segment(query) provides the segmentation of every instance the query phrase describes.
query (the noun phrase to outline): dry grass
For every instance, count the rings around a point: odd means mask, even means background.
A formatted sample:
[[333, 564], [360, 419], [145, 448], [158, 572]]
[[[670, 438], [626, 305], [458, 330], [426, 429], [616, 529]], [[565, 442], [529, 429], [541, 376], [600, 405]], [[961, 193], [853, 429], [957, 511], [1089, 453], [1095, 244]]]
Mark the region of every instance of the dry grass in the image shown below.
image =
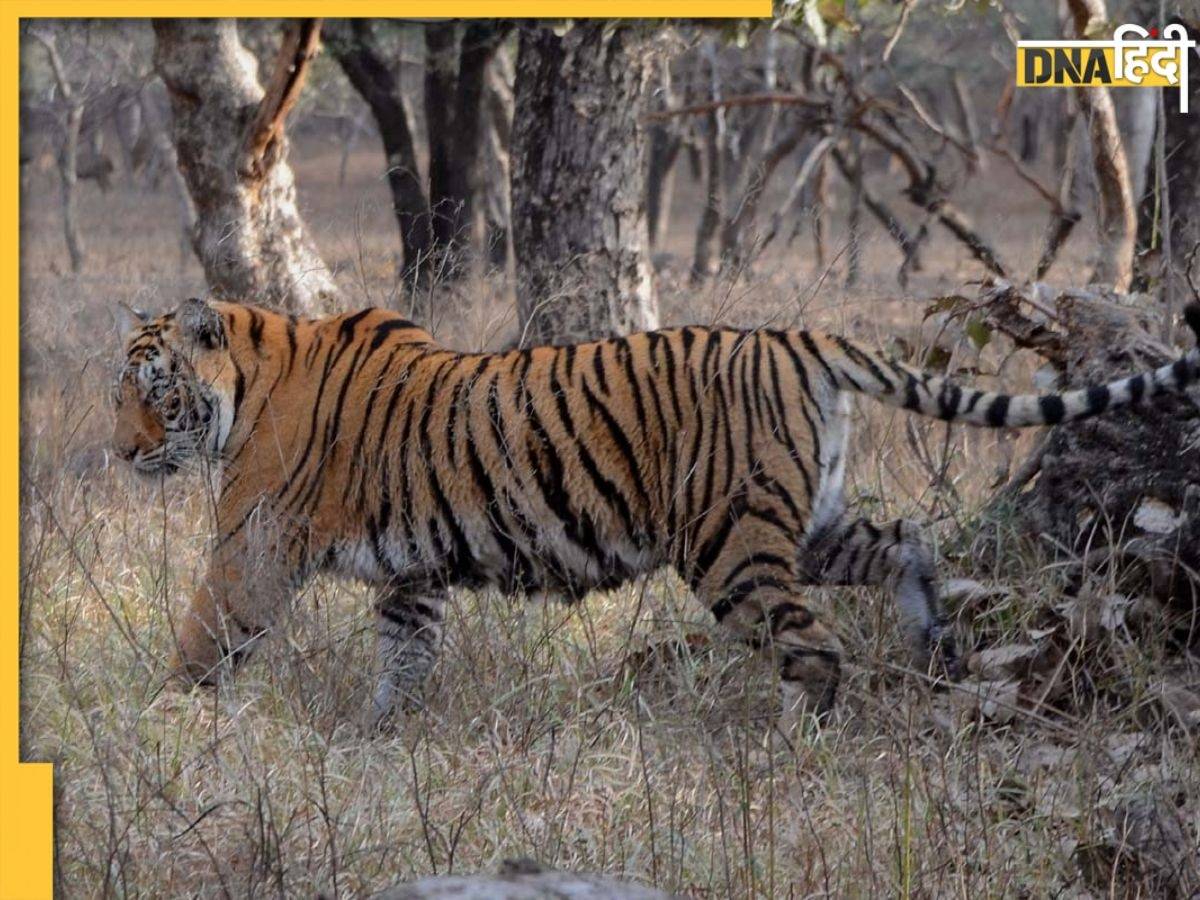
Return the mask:
[[[864, 409], [852, 490], [874, 516], [909, 515], [929, 523], [941, 540], [946, 574], [1004, 583], [1009, 594], [960, 608], [961, 625], [977, 645], [1053, 644], [1060, 689], [1042, 706], [1028, 692], [1051, 675], [1026, 678], [1018, 712], [955, 692], [933, 692], [892, 665], [903, 658], [890, 603], [873, 592], [835, 591], [818, 597], [854, 654], [840, 709], [827, 729], [806, 733], [793, 750], [766, 739], [774, 676], [735, 647], [698, 641], [674, 664], [636, 673], [630, 658], [651, 640], [715, 632], [676, 580], [661, 574], [574, 608], [526, 606], [488, 592], [457, 597], [427, 710], [384, 738], [361, 729], [373, 667], [368, 593], [353, 585], [318, 580], [299, 598], [294, 615], [232, 686], [186, 694], [163, 686], [171, 619], [202, 569], [210, 512], [195, 480], [147, 485], [104, 463], [105, 401], [114, 349], [107, 309], [121, 298], [156, 309], [204, 287], [196, 264], [179, 258], [170, 199], [125, 191], [82, 198], [93, 267], [81, 278], [64, 273], [52, 183], [35, 178], [26, 193], [23, 254], [23, 742], [25, 758], [52, 760], [57, 767], [57, 879], [62, 896], [360, 896], [418, 874], [490, 870], [505, 856], [531, 856], [549, 865], [621, 874], [692, 896], [1152, 896], [1196, 882], [1195, 847], [1200, 828], [1200, 753], [1184, 711], [1163, 702], [1162, 681], [1195, 685], [1198, 667], [1153, 615], [1092, 628], [1054, 611], [1066, 598], [1064, 572], [1018, 540], [1001, 541], [998, 554], [973, 556], [974, 512], [1018, 447], [1010, 437], [909, 424], [905, 416]], [[864, 286], [850, 296], [802, 260], [772, 259], [747, 283], [688, 292], [669, 271], [662, 280], [663, 308], [668, 320], [825, 321], [885, 345], [896, 332], [917, 343], [920, 306], [893, 296], [894, 252], [884, 237], [871, 234]], [[354, 302], [387, 300], [395, 242], [373, 156], [363, 152], [344, 191], [324, 181], [336, 167], [314, 150], [297, 163], [310, 223]], [[458, 290], [439, 331], [460, 346], [497, 346], [513, 329], [506, 289], [486, 280]], [[1007, 193], [985, 222], [1012, 256], [1031, 261], [1042, 222]], [[955, 246], [939, 242], [915, 291], [930, 293], [978, 274]], [[1105, 598], [1122, 586], [1086, 575], [1081, 597]], [[685, 195], [672, 246], [685, 247], [691, 221]], [[1076, 275], [1088, 248], [1072, 246], [1065, 277]], [[1028, 378], [1018, 360], [1005, 362], [1006, 378]], [[981, 363], [994, 372], [1003, 357], [991, 347]], [[1146, 821], [1158, 836], [1138, 843]]]

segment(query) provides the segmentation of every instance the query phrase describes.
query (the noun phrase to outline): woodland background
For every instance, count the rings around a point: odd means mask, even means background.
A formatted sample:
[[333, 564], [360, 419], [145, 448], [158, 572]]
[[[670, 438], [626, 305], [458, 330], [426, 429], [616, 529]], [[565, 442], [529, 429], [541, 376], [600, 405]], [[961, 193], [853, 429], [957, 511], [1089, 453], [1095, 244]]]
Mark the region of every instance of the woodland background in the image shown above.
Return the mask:
[[363, 730], [372, 664], [369, 594], [356, 586], [318, 580], [238, 684], [219, 693], [164, 690], [171, 617], [201, 571], [212, 511], [197, 479], [145, 483], [111, 462], [107, 449], [117, 301], [158, 313], [188, 296], [215, 293], [312, 313], [378, 304], [404, 311], [449, 345], [469, 350], [599, 336], [676, 323], [828, 327], [981, 385], [1055, 387], [1163, 362], [1188, 344], [1176, 316], [1200, 286], [1200, 59], [1192, 56], [1192, 114], [1178, 115], [1178, 91], [1015, 90], [1015, 39], [1110, 34], [1115, 22], [1200, 27], [1194, 2], [798, 2], [762, 22], [27, 21], [22, 38], [22, 753], [57, 764], [57, 883], [61, 895], [361, 896], [422, 875], [494, 870], [508, 856], [628, 878], [690, 896], [1193, 896], [1200, 888], [1200, 413], [1193, 395], [1148, 412], [1040, 434], [958, 430], [862, 404], [849, 492], [871, 514], [914, 517], [934, 534], [971, 673], [960, 687], [936, 691], [907, 669], [888, 600], [874, 591], [814, 591], [852, 652], [844, 700], [830, 725], [789, 750], [765, 740], [775, 684], [738, 648], [723, 645], [681, 584], [662, 572], [573, 608], [526, 605], [491, 592], [463, 593], [453, 607], [428, 709], [390, 736]]

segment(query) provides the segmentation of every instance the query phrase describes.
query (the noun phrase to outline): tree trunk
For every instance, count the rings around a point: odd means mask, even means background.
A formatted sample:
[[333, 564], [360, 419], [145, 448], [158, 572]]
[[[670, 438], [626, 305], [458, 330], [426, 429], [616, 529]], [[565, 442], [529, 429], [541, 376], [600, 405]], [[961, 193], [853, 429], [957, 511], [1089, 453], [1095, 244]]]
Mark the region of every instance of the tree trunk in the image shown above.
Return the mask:
[[[1200, 604], [1200, 450], [1200, 404], [1185, 393], [1130, 410], [1124, 410], [1051, 430], [1039, 456], [1021, 467], [1033, 484], [1012, 483], [994, 502], [994, 508], [1008, 507], [1022, 533], [1045, 538], [1070, 552], [1107, 563], [1123, 591], [1132, 590], [1141, 579], [1160, 600], [1194, 617]], [[1034, 323], [1032, 329], [1022, 330], [1027, 297], [1011, 286], [1003, 285], [985, 295], [979, 307], [989, 311], [989, 321], [1015, 338], [1020, 345], [1033, 348], [1063, 373], [1064, 388], [1099, 383], [1169, 363], [1180, 352], [1154, 339], [1158, 318], [1146, 296], [1094, 291], [1064, 291], [1051, 304], [1062, 332]], [[995, 317], [1008, 311], [1007, 326]]]
[[[291, 92], [298, 91], [306, 66], [302, 56], [277, 61], [290, 71], [270, 83], [282, 91], [267, 95], [257, 80], [255, 59], [241, 44], [233, 20], [154, 20], [156, 69], [168, 89], [173, 117], [173, 137], [179, 163], [198, 217], [191, 236], [211, 290], [218, 296], [276, 305], [295, 312], [318, 314], [331, 310], [338, 290], [306, 230], [297, 207], [293, 174], [286, 162], [287, 142], [282, 126]], [[284, 40], [284, 50], [303, 51], [300, 29]]]
[[85, 260], [84, 244], [79, 234], [75, 202], [75, 190], [78, 175], [77, 162], [80, 131], [84, 108], [81, 103], [69, 102], [65, 124], [65, 139], [56, 156], [60, 178], [64, 234], [73, 273], [82, 272]]
[[1153, 178], [1146, 177], [1152, 173], [1152, 155], [1157, 123], [1158, 92], [1151, 90], [1136, 90], [1122, 92], [1123, 108], [1118, 111], [1124, 113], [1122, 130], [1130, 175], [1131, 194], [1135, 207], [1141, 203], [1148, 189], [1153, 187]]
[[[682, 139], [678, 132], [682, 125], [671, 123], [658, 123], [651, 126], [648, 142], [647, 199], [647, 223], [651, 250], [659, 249], [667, 231], [674, 186], [674, 167], [682, 145]], [[655, 109], [668, 109], [674, 105], [671, 76], [670, 60], [664, 59], [658, 63], [659, 89], [655, 93], [654, 105]]]
[[451, 189], [455, 162], [453, 158], [454, 104], [457, 75], [458, 26], [452, 22], [438, 22], [425, 25], [424, 32], [426, 55], [425, 60], [424, 103], [429, 155], [429, 192], [435, 253], [445, 249], [457, 238], [460, 210], [456, 204]]
[[83, 242], [79, 234], [75, 205], [75, 190], [78, 178], [78, 152], [85, 109], [85, 105], [72, 86], [53, 36], [32, 29], [29, 34], [44, 47], [63, 105], [62, 122], [55, 122], [61, 130], [61, 142], [56, 151], [56, 160], [60, 181], [64, 235], [73, 273], [79, 273], [83, 268], [86, 257]]
[[403, 259], [402, 279], [410, 285], [420, 282], [428, 272], [431, 261], [433, 237], [429, 203], [418, 164], [412, 131], [398, 81], [378, 50], [371, 20], [354, 19], [331, 23], [327, 28], [328, 49], [333, 54], [351, 84], [369, 106], [375, 119], [386, 157], [387, 177], [400, 236]]
[[[706, 192], [704, 207], [697, 226], [691, 275], [692, 284], [697, 285], [713, 273], [712, 257], [713, 245], [722, 217], [723, 199], [724, 123], [724, 111], [715, 105], [707, 118], [705, 126], [702, 166]], [[711, 101], [715, 104], [721, 99], [720, 82], [717, 65], [716, 41], [710, 40], [705, 46], [704, 56], [709, 68]]]
[[[442, 179], [440, 194], [431, 180], [431, 196], [435, 209], [435, 234], [456, 260], [447, 268], [451, 274], [463, 270], [457, 263], [457, 250], [470, 241], [475, 197], [482, 190], [480, 161], [484, 153], [484, 144], [487, 138], [483, 113], [488, 67], [509, 29], [507, 25], [478, 20], [467, 25], [460, 42], [456, 81], [454, 85], [453, 114], [446, 130], [445, 147], [452, 154], [450, 164]], [[431, 119], [430, 128], [438, 119]]]
[[[1161, 163], [1169, 201], [1169, 234], [1170, 252], [1165, 259], [1168, 315], [1178, 310], [1192, 295], [1192, 287], [1188, 277], [1187, 268], [1200, 243], [1200, 72], [1191, 72], [1190, 77], [1189, 113], [1179, 112], [1178, 88], [1160, 89], [1163, 102], [1164, 124]], [[1188, 22], [1175, 18], [1174, 23], [1186, 25], [1190, 39], [1200, 41], [1200, 19]], [[1197, 62], [1193, 54], [1193, 66]]]
[[513, 219], [519, 317], [525, 344], [556, 343], [602, 338], [657, 327], [658, 319], [650, 272], [644, 201], [644, 135], [640, 120], [648, 69], [645, 50], [632, 27], [592, 21], [575, 24], [561, 38], [548, 28], [532, 26], [522, 32], [517, 64], [512, 149]]
[[501, 47], [494, 56], [485, 78], [484, 119], [480, 163], [483, 185], [481, 191], [483, 202], [479, 216], [482, 220], [479, 226], [489, 264], [498, 268], [506, 268], [512, 259], [511, 208], [511, 168], [510, 153], [514, 100], [511, 87], [512, 69], [507, 55]]
[[[1136, 231], [1136, 215], [1133, 205], [1127, 161], [1118, 126], [1112, 98], [1107, 88], [1078, 88], [1076, 93], [1081, 109], [1089, 128], [1099, 197], [1099, 244], [1097, 261], [1090, 281], [1108, 286], [1119, 292], [1127, 291], [1131, 285]], [[1085, 35], [1090, 21], [1106, 21], [1107, 17], [1103, 0], [1067, 0], [1077, 34]]]

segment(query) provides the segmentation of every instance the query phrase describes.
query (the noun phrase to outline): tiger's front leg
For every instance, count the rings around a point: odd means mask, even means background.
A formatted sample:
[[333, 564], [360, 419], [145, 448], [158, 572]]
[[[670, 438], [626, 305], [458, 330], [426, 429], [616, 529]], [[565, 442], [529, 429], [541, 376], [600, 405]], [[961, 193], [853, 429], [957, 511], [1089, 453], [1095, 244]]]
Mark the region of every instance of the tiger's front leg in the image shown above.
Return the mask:
[[219, 540], [212, 554], [207, 572], [181, 619], [172, 623], [174, 649], [170, 671], [188, 683], [214, 685], [222, 668], [231, 672], [247, 659], [253, 649], [273, 625], [281, 609], [289, 603], [295, 591], [297, 564], [279, 549], [285, 543], [256, 523], [251, 523]]
[[446, 591], [435, 589], [415, 593], [388, 587], [381, 593], [376, 603], [376, 647], [379, 672], [372, 703], [372, 724], [378, 727], [387, 722], [400, 708], [409, 711], [421, 708], [424, 684], [437, 659], [441, 644]]

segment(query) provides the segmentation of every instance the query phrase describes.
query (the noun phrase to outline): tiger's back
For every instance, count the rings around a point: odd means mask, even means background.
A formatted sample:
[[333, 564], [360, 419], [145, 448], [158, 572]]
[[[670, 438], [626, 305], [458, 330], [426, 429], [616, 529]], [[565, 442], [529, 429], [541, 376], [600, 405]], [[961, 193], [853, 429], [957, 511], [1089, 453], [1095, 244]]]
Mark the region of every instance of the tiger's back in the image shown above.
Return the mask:
[[[375, 312], [353, 321], [297, 327], [297, 354], [257, 365], [291, 371], [296, 399], [313, 397], [311, 415], [252, 425], [261, 452], [235, 456], [226, 470], [226, 492], [266, 499], [304, 533], [305, 556], [327, 567], [412, 590], [492, 583], [510, 591], [552, 591], [575, 597], [670, 562], [697, 584], [731, 508], [780, 524], [793, 544], [810, 520], [809, 505], [826, 479], [828, 466], [814, 463], [832, 420], [829, 397], [808, 394], [791, 362], [787, 334], [687, 328], [561, 348], [537, 348], [498, 354], [457, 354], [438, 347], [387, 313]], [[246, 404], [265, 375], [251, 367]]]

